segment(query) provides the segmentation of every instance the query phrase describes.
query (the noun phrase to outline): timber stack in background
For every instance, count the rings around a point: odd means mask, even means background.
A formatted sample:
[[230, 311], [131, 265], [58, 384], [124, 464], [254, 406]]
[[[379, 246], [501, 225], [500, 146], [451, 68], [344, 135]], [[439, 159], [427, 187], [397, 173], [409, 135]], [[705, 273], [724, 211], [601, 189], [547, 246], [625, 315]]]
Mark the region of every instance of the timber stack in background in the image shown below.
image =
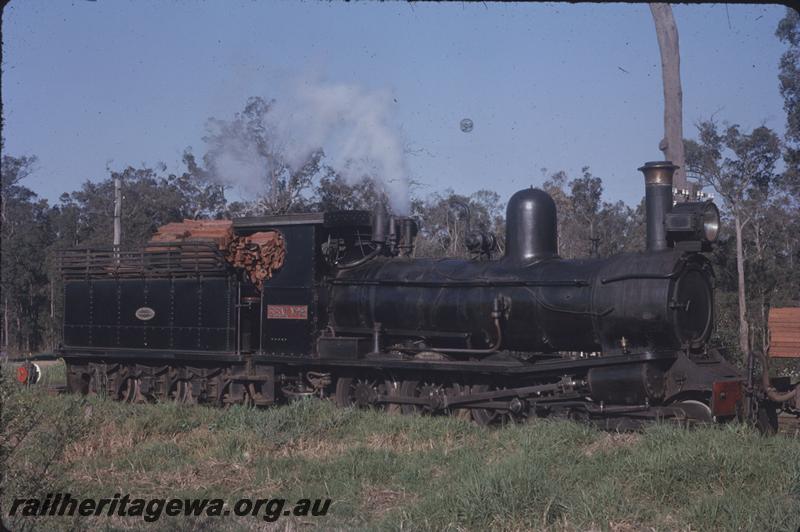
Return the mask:
[[787, 307], [783, 308], [772, 308], [769, 313], [768, 324], [770, 333], [769, 352], [769, 357], [780, 358], [800, 358], [800, 307]]
[[214, 242], [224, 254], [227, 261], [235, 268], [244, 269], [251, 282], [261, 291], [264, 281], [270, 279], [274, 271], [282, 266], [285, 258], [285, 241], [278, 231], [264, 231], [245, 236], [238, 236], [234, 234], [231, 220], [185, 220], [181, 222], [173, 222], [160, 227], [150, 241], [151, 243], [190, 242]]

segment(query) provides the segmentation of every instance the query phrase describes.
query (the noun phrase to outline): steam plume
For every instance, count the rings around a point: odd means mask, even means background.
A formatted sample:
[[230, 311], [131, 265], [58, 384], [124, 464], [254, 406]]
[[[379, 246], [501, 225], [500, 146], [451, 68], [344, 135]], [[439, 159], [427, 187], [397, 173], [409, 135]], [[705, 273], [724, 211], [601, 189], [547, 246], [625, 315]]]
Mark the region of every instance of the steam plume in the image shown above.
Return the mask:
[[[291, 96], [277, 100], [264, 115], [264, 123], [233, 128], [230, 123], [217, 121], [218, 131], [208, 153], [209, 164], [222, 181], [242, 185], [252, 192], [263, 186], [264, 181], [278, 158], [292, 170], [298, 170], [316, 150], [323, 149], [326, 155], [325, 162], [336, 170], [351, 184], [359, 183], [365, 176], [372, 179], [387, 193], [392, 210], [399, 214], [408, 214], [410, 206], [406, 165], [402, 141], [391, 120], [392, 95], [386, 90], [368, 90], [353, 84], [327, 84], [304, 82], [297, 85]], [[279, 153], [279, 158], [269, 153], [253, 139], [252, 131], [254, 127], [270, 139], [274, 151]]]

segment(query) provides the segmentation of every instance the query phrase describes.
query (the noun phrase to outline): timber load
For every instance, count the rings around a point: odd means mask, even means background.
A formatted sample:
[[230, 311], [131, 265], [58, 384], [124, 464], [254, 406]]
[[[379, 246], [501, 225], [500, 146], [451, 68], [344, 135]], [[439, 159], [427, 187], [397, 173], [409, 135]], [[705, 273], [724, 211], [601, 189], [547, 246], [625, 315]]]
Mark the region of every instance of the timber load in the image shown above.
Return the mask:
[[244, 269], [250, 280], [260, 292], [262, 290], [264, 282], [272, 277], [274, 271], [278, 269], [283, 265], [285, 257], [285, 242], [281, 233], [274, 231], [265, 231], [246, 236], [236, 236], [228, 245], [226, 259], [235, 267]]
[[223, 254], [228, 263], [235, 268], [243, 270], [249, 279], [260, 291], [263, 287], [264, 282], [272, 277], [274, 271], [282, 267], [285, 257], [285, 242], [282, 235], [276, 231], [264, 231], [245, 236], [235, 235], [231, 220], [185, 220], [181, 222], [173, 222], [160, 227], [150, 241], [152, 244], [178, 242], [182, 243], [201, 242], [213, 242]]
[[786, 307], [784, 308], [772, 308], [769, 312], [768, 325], [770, 333], [769, 356], [775, 357], [800, 358], [800, 307]]
[[202, 240], [215, 242], [219, 249], [225, 251], [234, 237], [231, 220], [184, 220], [180, 222], [173, 222], [160, 227], [150, 241], [152, 243], [164, 243], [181, 242]]

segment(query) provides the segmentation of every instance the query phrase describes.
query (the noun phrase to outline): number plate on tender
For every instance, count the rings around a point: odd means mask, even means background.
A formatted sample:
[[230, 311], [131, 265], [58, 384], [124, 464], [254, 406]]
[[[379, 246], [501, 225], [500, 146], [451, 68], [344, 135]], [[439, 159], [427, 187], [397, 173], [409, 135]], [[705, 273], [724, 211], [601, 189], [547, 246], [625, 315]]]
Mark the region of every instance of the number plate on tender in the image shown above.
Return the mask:
[[293, 319], [304, 320], [308, 319], [308, 307], [305, 305], [267, 305], [267, 319]]

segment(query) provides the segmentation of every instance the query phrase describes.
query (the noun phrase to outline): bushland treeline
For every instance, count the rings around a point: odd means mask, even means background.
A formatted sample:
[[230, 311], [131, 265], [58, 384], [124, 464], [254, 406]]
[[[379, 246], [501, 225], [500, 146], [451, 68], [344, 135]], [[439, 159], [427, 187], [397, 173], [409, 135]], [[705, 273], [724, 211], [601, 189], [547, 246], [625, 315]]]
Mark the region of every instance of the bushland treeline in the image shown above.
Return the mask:
[[[271, 102], [254, 96], [230, 120], [210, 119], [205, 140], [208, 149], [201, 155], [185, 150], [181, 174], [167, 172], [165, 166], [124, 168], [110, 173], [103, 181], [86, 182], [77, 190], [65, 193], [52, 205], [23, 185], [26, 177], [36, 169], [36, 156], [2, 156], [2, 281], [0, 346], [9, 355], [53, 349], [59, 340], [61, 290], [57, 269], [57, 249], [112, 245], [114, 178], [123, 182], [122, 246], [135, 247], [147, 241], [158, 226], [178, 220], [338, 209], [370, 209], [378, 202], [387, 202], [382, 185], [366, 176], [360, 183], [347, 182], [327, 161], [323, 150], [311, 153], [297, 171], [286, 164], [279, 142], [270, 136]], [[708, 120], [697, 123], [695, 138], [685, 140], [687, 173], [713, 194], [724, 218], [719, 244], [711, 255], [717, 275], [717, 342], [729, 348], [731, 359], [742, 361], [742, 353], [750, 349], [765, 350], [769, 344], [766, 323], [769, 307], [800, 304], [800, 276], [795, 272], [800, 261], [800, 22], [798, 12], [788, 9], [775, 34], [788, 47], [780, 63], [779, 87], [784, 99], [788, 123], [783, 137], [763, 125], [748, 131], [735, 124]], [[559, 211], [559, 252], [562, 257], [603, 256], [644, 249], [644, 206], [603, 201], [603, 181], [586, 167], [579, 176], [545, 171], [543, 188], [553, 196]], [[466, 197], [450, 189], [423, 195], [413, 186], [412, 215], [421, 220], [416, 256], [468, 256], [463, 243], [467, 212], [458, 203], [469, 205], [472, 225], [495, 233], [501, 253], [504, 245], [504, 204], [496, 192], [481, 189]], [[229, 201], [215, 161], [231, 134], [247, 140], [264, 163], [262, 191], [250, 201]]]

